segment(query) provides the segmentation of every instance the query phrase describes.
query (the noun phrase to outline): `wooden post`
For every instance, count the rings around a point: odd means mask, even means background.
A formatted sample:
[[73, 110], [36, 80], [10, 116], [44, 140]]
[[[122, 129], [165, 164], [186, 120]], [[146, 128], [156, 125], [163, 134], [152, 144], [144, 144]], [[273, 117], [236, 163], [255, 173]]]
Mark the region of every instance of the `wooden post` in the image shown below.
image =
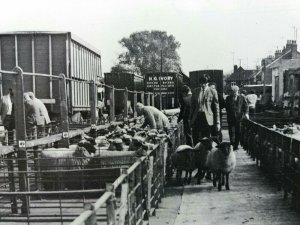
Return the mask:
[[143, 214], [143, 206], [142, 201], [143, 203], [143, 198], [142, 185], [143, 187], [142, 178], [142, 163], [140, 159], [140, 164], [136, 169], [136, 185], [140, 185], [136, 190], [135, 197], [136, 195], [136, 214], [135, 223], [137, 223], [140, 219], [143, 220], [142, 216]]
[[[25, 116], [24, 97], [23, 72], [20, 67], [14, 67], [14, 71], [18, 73], [16, 76], [16, 88], [15, 101], [15, 105], [18, 106], [18, 110], [15, 110], [16, 137], [17, 143], [17, 150], [18, 158], [23, 160], [18, 160], [18, 167], [19, 171], [28, 171], [28, 167], [26, 147], [26, 131]], [[28, 177], [26, 172], [19, 174], [19, 187], [21, 192], [26, 192], [30, 186]], [[22, 202], [21, 211], [22, 214], [30, 214], [30, 207], [29, 197], [24, 195], [20, 197]]]
[[156, 107], [155, 106], [155, 96], [153, 91], [152, 98], [152, 106]]
[[91, 126], [90, 135], [95, 138], [96, 138], [97, 134], [96, 133], [96, 120], [97, 122], [96, 116], [97, 118], [96, 113], [97, 109], [96, 108], [97, 97], [96, 92], [96, 86], [94, 81], [92, 79], [89, 84], [89, 92], [91, 116]]
[[150, 100], [151, 96], [150, 93], [147, 93], [147, 106], [148, 106], [152, 105], [150, 103], [151, 98]]
[[92, 215], [85, 221], [85, 225], [97, 225], [97, 220], [96, 213], [94, 209], [94, 205], [90, 204], [91, 203], [86, 203], [84, 206], [84, 210], [87, 211], [85, 210], [89, 210], [93, 211]]
[[[121, 203], [119, 215], [119, 220], [118, 224], [120, 225], [124, 225], [129, 223], [127, 222], [126, 221], [126, 217], [128, 213], [128, 198], [129, 188], [128, 179], [127, 179], [122, 183], [121, 196]], [[121, 169], [121, 174], [127, 174], [127, 168], [125, 169]]]
[[144, 92], [141, 92], [141, 102], [144, 106], [145, 104], [145, 99]]
[[137, 92], [134, 92], [134, 117], [137, 117], [136, 104], [137, 106]]
[[69, 132], [68, 113], [67, 101], [66, 88], [66, 79], [64, 74], [60, 74], [59, 77], [60, 77], [59, 81], [60, 107], [61, 125], [62, 130], [63, 134], [63, 138], [58, 144], [59, 147], [64, 147], [68, 148], [69, 146]]
[[116, 220], [115, 203], [114, 191], [115, 192], [113, 185], [111, 183], [107, 183], [106, 186], [106, 190], [107, 192], [111, 192], [114, 194], [106, 201], [107, 217], [107, 224], [110, 225], [116, 225]]
[[111, 88], [109, 96], [110, 106], [110, 121], [115, 121], [115, 90], [114, 85], [112, 85], [112, 90]]
[[[8, 173], [9, 186], [9, 190], [10, 192], [14, 192], [16, 191], [15, 186], [15, 179], [14, 175], [13, 158], [13, 153], [9, 153], [7, 156], [7, 161], [8, 171], [11, 173]], [[12, 196], [11, 199], [11, 212], [16, 214], [18, 213], [17, 202], [17, 196]]]
[[125, 87], [124, 94], [124, 118], [127, 118], [128, 116], [128, 103], [127, 105], [128, 101], [128, 91], [127, 87]]
[[148, 172], [148, 178], [147, 187], [148, 185], [147, 190], [148, 191], [147, 198], [147, 207], [148, 215], [150, 215], [152, 205], [151, 201], [152, 195], [152, 186], [153, 170], [153, 163], [154, 159], [153, 156], [151, 156], [149, 157]]

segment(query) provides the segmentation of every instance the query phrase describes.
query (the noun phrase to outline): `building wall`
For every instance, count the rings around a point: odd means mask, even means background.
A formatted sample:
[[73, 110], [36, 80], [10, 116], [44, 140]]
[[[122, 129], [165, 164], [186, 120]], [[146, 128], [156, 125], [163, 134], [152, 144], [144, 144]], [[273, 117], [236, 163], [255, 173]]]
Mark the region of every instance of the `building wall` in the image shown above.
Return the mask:
[[272, 71], [272, 99], [274, 102], [276, 93], [275, 92], [275, 76], [279, 76], [279, 94], [278, 92], [279, 98], [276, 103], [277, 103], [281, 104], [283, 99], [283, 94], [284, 88], [283, 77], [284, 71], [290, 69], [294, 69], [300, 67], [300, 59], [298, 58], [294, 59], [280, 59], [276, 65], [275, 65], [270, 68]]

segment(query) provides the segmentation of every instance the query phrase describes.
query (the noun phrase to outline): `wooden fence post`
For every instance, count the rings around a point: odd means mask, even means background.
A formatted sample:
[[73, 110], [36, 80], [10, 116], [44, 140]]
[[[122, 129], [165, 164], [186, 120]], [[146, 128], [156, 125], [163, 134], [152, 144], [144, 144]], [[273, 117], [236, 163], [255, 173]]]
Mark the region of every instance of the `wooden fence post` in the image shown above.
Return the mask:
[[137, 93], [135, 90], [134, 95], [134, 117], [137, 117], [136, 104], [137, 106]]
[[112, 86], [112, 90], [111, 88], [109, 96], [110, 106], [109, 110], [110, 114], [110, 121], [115, 121], [115, 89], [113, 84]]
[[141, 92], [141, 102], [144, 106], [145, 104], [145, 99], [144, 92]]
[[66, 79], [64, 74], [60, 74], [59, 77], [60, 77], [59, 81], [60, 103], [61, 128], [63, 133], [63, 137], [61, 141], [58, 144], [59, 147], [63, 147], [68, 148], [69, 146], [69, 132], [68, 113], [67, 99], [66, 84]]
[[138, 221], [143, 219], [142, 214], [143, 216], [143, 203], [142, 205], [143, 199], [143, 194], [142, 187], [143, 189], [142, 171], [142, 163], [140, 159], [140, 164], [136, 169], [136, 186], [139, 185], [139, 186], [136, 190], [136, 195], [135, 193], [136, 199], [136, 219], [135, 223], [138, 224], [139, 224]]
[[156, 107], [155, 106], [155, 95], [153, 91], [152, 98], [152, 106]]
[[151, 105], [150, 102], [151, 99], [149, 98], [151, 97], [150, 94], [151, 93], [147, 93], [147, 106], [150, 106]]
[[124, 94], [124, 118], [127, 118], [128, 116], [128, 91], [127, 87], [125, 87]]
[[97, 96], [96, 91], [97, 91], [95, 83], [92, 79], [89, 84], [89, 98], [90, 102], [91, 120], [91, 126], [90, 135], [95, 138], [96, 138], [97, 134], [96, 133], [96, 128], [97, 118], [96, 114], [97, 110], [96, 108]]
[[115, 203], [115, 191], [113, 185], [111, 183], [107, 183], [106, 186], [106, 190], [107, 192], [111, 192], [114, 194], [106, 201], [107, 217], [107, 221], [108, 225], [116, 225], [116, 220]]
[[89, 203], [86, 203], [84, 206], [84, 210], [87, 211], [85, 210], [89, 210], [93, 211], [92, 215], [85, 221], [85, 225], [97, 225], [97, 220], [96, 213], [94, 209], [94, 205]]
[[[13, 163], [14, 165], [13, 158], [13, 153], [9, 153], [7, 156], [7, 161], [8, 171], [11, 173], [8, 173], [9, 186], [9, 190], [10, 192], [14, 192], [16, 191], [15, 184], [15, 177], [13, 171], [14, 173], [14, 168]], [[18, 213], [17, 200], [17, 196], [12, 196], [11, 199], [11, 212], [16, 214]]]
[[148, 178], [147, 187], [148, 185], [147, 189], [148, 193], [147, 194], [147, 208], [148, 214], [150, 217], [150, 214], [152, 206], [151, 200], [152, 196], [152, 186], [153, 170], [153, 166], [154, 160], [153, 156], [151, 156], [149, 157], [148, 172]]
[[[18, 161], [18, 167], [19, 171], [28, 171], [27, 153], [26, 148], [26, 132], [25, 115], [24, 96], [23, 73], [22, 69], [19, 67], [14, 67], [14, 71], [18, 73], [16, 76], [16, 86], [15, 105], [18, 106], [18, 110], [15, 110], [16, 137], [17, 143], [17, 151], [19, 160]], [[26, 172], [19, 174], [19, 187], [21, 192], [26, 192], [30, 186], [28, 177]], [[21, 211], [24, 214], [30, 214], [30, 207], [29, 197], [24, 195], [20, 197], [22, 202]]]
[[[126, 217], [128, 213], [128, 198], [129, 188], [128, 179], [124, 179], [126, 180], [122, 183], [121, 196], [121, 205], [119, 213], [119, 220], [118, 224], [121, 225], [129, 224], [128, 223], [128, 221], [126, 221]], [[121, 174], [127, 174], [127, 168], [125, 169], [121, 169]]]

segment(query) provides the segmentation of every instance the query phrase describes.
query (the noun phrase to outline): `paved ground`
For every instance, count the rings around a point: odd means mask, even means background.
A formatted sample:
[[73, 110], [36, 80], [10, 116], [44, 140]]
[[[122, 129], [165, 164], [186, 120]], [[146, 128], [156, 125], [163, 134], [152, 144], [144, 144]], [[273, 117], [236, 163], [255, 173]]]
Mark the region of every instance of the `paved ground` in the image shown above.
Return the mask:
[[217, 188], [213, 188], [212, 183], [206, 180], [200, 185], [193, 184], [182, 187], [170, 187], [166, 189], [166, 195], [157, 211], [155, 216], [151, 218], [150, 225], [188, 225], [192, 224], [199, 225], [300, 225], [300, 213], [297, 213], [290, 209], [289, 201], [283, 201], [282, 192], [278, 191], [275, 184], [261, 171], [256, 166], [244, 150], [240, 148], [237, 152], [237, 166], [235, 170], [231, 175], [231, 190], [218, 192]]

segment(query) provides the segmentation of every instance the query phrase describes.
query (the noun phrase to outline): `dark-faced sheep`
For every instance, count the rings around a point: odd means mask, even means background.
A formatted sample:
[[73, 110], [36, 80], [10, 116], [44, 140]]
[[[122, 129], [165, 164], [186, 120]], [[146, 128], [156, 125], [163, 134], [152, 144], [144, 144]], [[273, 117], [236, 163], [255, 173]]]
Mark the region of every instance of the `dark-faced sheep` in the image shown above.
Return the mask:
[[[213, 184], [215, 187], [217, 182], [218, 184], [218, 190], [221, 191], [223, 185], [225, 184], [226, 188], [226, 190], [229, 190], [229, 175], [235, 167], [236, 165], [236, 157], [231, 144], [228, 142], [223, 142], [216, 147], [218, 148], [212, 149], [209, 153], [207, 157], [207, 164], [211, 170], [213, 174]], [[226, 178], [226, 183], [224, 180], [224, 175]]]
[[196, 177], [197, 177], [197, 184], [200, 184], [201, 180], [207, 172], [207, 177], [211, 176], [210, 175], [209, 169], [207, 165], [207, 156], [210, 151], [211, 151], [212, 147], [212, 140], [208, 138], [203, 138], [194, 148], [194, 156], [195, 166], [198, 170]]
[[69, 189], [76, 189], [80, 188], [79, 185], [82, 186], [79, 179], [80, 177], [78, 171], [84, 168], [87, 164], [89, 160], [90, 154], [85, 148], [78, 145], [72, 145], [68, 148], [49, 148], [42, 151], [41, 153], [40, 162], [39, 160], [42, 175], [41, 176], [43, 185], [46, 190], [62, 190], [66, 188]]
[[[182, 184], [182, 180], [181, 179], [182, 175], [182, 171], [186, 171], [185, 182], [189, 182], [191, 180], [187, 181], [187, 179], [188, 175], [194, 170], [195, 166], [193, 158], [193, 151], [192, 153], [193, 148], [191, 146], [187, 145], [180, 145], [172, 155], [171, 158], [172, 163], [174, 167], [175, 169], [176, 167], [176, 180], [178, 184]], [[192, 177], [188, 178], [191, 179], [191, 178]]]

